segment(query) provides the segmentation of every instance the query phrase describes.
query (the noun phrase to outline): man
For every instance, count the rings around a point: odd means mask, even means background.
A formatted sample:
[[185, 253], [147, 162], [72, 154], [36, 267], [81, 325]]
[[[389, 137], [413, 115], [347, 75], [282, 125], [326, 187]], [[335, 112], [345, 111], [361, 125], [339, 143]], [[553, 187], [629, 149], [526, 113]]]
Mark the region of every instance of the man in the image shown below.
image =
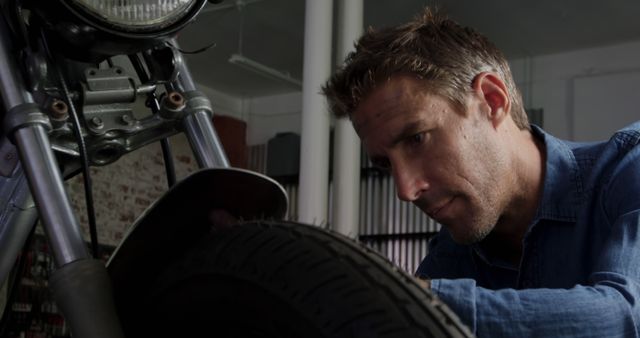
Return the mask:
[[322, 88], [335, 115], [350, 117], [366, 151], [374, 164], [389, 170], [395, 181], [399, 198], [413, 203], [444, 227], [431, 241], [428, 254], [416, 273], [479, 337], [627, 337], [638, 336], [640, 325], [640, 160], [640, 124], [635, 124], [617, 133], [609, 142], [581, 144], [562, 141], [529, 124], [507, 63], [501, 52], [483, 36], [426, 9], [423, 15], [402, 26], [367, 33], [356, 43], [356, 51], [349, 55], [343, 68]]

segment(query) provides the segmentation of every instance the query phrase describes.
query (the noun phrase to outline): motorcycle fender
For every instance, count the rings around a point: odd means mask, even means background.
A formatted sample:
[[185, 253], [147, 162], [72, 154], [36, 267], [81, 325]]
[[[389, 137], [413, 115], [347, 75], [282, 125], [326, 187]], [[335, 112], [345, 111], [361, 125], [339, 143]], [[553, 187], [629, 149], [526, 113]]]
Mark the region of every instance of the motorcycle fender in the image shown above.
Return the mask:
[[263, 175], [246, 170], [234, 168], [215, 168], [201, 170], [192, 174], [178, 183], [146, 210], [130, 229], [122, 242], [116, 249], [107, 264], [108, 271], [112, 281], [117, 306], [135, 298], [138, 291], [148, 286], [157, 276], [166, 262], [179, 256], [204, 234], [211, 230], [213, 211], [222, 210], [239, 220], [282, 219], [287, 212], [287, 197], [283, 188], [275, 181]]

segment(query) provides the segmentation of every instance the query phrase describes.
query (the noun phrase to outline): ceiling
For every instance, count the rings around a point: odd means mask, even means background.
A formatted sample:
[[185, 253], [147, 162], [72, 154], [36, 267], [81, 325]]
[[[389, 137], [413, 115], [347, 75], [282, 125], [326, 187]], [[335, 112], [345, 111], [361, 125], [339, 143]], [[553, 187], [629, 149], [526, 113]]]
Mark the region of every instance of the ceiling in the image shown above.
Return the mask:
[[[640, 1], [624, 0], [595, 1], [589, 0], [377, 0], [364, 0], [364, 27], [383, 27], [408, 21], [425, 6], [437, 6], [458, 22], [475, 28], [490, 38], [510, 59], [613, 44], [640, 39]], [[229, 57], [237, 52], [253, 60], [298, 79], [302, 77], [305, 0], [242, 0], [243, 6], [237, 7], [238, 0], [227, 0], [218, 5], [208, 4], [195, 22], [180, 33], [178, 40], [182, 49], [186, 51], [193, 51], [214, 44], [204, 52], [186, 56], [195, 81], [221, 92], [236, 97], [254, 97], [279, 94], [300, 90], [294, 86], [256, 74], [228, 62]]]

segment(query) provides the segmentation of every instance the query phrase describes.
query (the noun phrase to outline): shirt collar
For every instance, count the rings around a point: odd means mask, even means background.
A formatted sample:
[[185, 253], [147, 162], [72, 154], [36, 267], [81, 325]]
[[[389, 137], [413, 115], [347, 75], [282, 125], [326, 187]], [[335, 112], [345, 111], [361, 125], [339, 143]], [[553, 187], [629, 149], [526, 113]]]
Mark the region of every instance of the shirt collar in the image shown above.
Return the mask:
[[[525, 237], [529, 234], [532, 227], [542, 219], [569, 222], [576, 222], [577, 208], [581, 202], [580, 196], [583, 192], [582, 180], [577, 162], [573, 152], [567, 143], [550, 135], [535, 125], [531, 125], [533, 135], [543, 141], [545, 146], [546, 158], [545, 173], [542, 199]], [[488, 264], [514, 270], [519, 269], [498, 257], [489, 257], [478, 243], [471, 245], [471, 249], [483, 260]]]
[[532, 125], [532, 133], [543, 141], [545, 145], [546, 157], [546, 165], [542, 199], [537, 210], [536, 215], [532, 223], [535, 224], [538, 220], [543, 219], [562, 221], [575, 222], [578, 208], [581, 203], [580, 197], [583, 193], [583, 185], [578, 165], [573, 152], [567, 143], [552, 136], [544, 131], [536, 125]]

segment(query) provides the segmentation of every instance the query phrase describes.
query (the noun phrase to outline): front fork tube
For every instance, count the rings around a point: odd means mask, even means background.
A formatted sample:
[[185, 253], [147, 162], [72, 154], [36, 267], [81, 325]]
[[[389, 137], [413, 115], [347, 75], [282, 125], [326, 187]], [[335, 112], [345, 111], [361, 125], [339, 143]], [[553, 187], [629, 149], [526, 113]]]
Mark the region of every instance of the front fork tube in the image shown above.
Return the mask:
[[[70, 325], [73, 335], [79, 337], [123, 337], [111, 296], [110, 281], [103, 263], [91, 259], [81, 234], [79, 223], [74, 213], [63, 183], [63, 179], [57, 164], [48, 136], [49, 120], [34, 102], [18, 70], [11, 44], [12, 38], [5, 23], [0, 20], [0, 64], [4, 68], [0, 72], [0, 93], [6, 114], [4, 124], [7, 133], [16, 146], [29, 184], [30, 190], [47, 234], [56, 264], [58, 268], [52, 275], [52, 290], [57, 302]], [[86, 316], [92, 316], [91, 321], [86, 321]], [[100, 285], [99, 291], [94, 287]], [[81, 282], [71, 283], [75, 280]]]
[[200, 168], [226, 168], [231, 167], [222, 145], [214, 128], [212, 120], [212, 110], [209, 100], [202, 94], [196, 91], [196, 87], [189, 70], [186, 64], [182, 58], [178, 57], [175, 61], [178, 72], [178, 78], [171, 85], [175, 88], [181, 88], [185, 93], [187, 105], [184, 110], [186, 114], [183, 120], [183, 125], [188, 139], [197, 161]]
[[80, 227], [72, 208], [64, 186], [62, 178], [45, 129], [42, 125], [35, 124], [25, 126], [16, 130], [13, 135], [24, 168], [37, 206], [51, 245], [57, 266], [63, 266], [77, 260], [90, 258], [81, 234]]
[[183, 122], [188, 139], [193, 150], [198, 164], [200, 168], [211, 168], [220, 167], [227, 168], [230, 166], [226, 155], [213, 126], [211, 113], [204, 110], [198, 110], [192, 113], [188, 113]]

